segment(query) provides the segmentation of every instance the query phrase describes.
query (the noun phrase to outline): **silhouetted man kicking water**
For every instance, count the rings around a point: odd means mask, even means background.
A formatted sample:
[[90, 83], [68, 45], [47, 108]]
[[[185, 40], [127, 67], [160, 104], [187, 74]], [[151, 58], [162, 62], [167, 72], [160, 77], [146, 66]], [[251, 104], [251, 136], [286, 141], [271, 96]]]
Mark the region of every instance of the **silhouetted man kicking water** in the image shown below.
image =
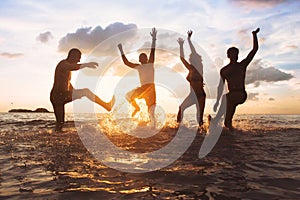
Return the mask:
[[136, 99], [145, 99], [148, 109], [149, 114], [150, 114], [150, 118], [153, 118], [153, 113], [150, 113], [150, 109], [152, 106], [156, 104], [156, 94], [154, 80], [154, 69], [155, 51], [155, 47], [157, 31], [154, 27], [151, 33], [150, 34], [152, 37], [152, 41], [151, 50], [150, 54], [149, 59], [145, 53], [140, 53], [139, 58], [140, 64], [134, 63], [128, 61], [125, 55], [121, 44], [118, 45], [124, 64], [134, 69], [138, 70], [140, 81], [141, 86], [132, 90], [132, 91], [128, 92], [126, 96], [127, 99], [135, 109], [132, 114], [132, 118], [140, 109], [135, 100]]
[[65, 112], [64, 105], [74, 100], [79, 99], [85, 96], [92, 101], [98, 104], [103, 107], [108, 111], [110, 111], [114, 103], [114, 96], [109, 103], [102, 101], [99, 97], [94, 94], [87, 88], [83, 89], [74, 89], [70, 82], [71, 78], [71, 71], [78, 70], [84, 68], [95, 68], [99, 65], [95, 62], [91, 62], [79, 64], [81, 58], [81, 54], [80, 50], [74, 48], [69, 51], [67, 58], [59, 62], [56, 68], [53, 87], [50, 94], [50, 99], [53, 106], [56, 119], [56, 124], [55, 131], [61, 131], [64, 123]]
[[227, 50], [227, 56], [230, 60], [229, 64], [221, 69], [220, 74], [221, 78], [219, 83], [216, 102], [213, 108], [215, 112], [219, 104], [219, 101], [222, 95], [224, 87], [225, 80], [227, 81], [229, 93], [223, 95], [220, 107], [218, 112], [214, 120], [220, 121], [219, 120], [226, 112], [224, 125], [231, 130], [233, 130], [232, 123], [232, 119], [235, 112], [236, 108], [239, 104], [243, 104], [247, 98], [247, 94], [245, 90], [245, 78], [247, 66], [248, 66], [254, 57], [258, 49], [258, 43], [257, 34], [260, 30], [259, 28], [252, 32], [253, 36], [253, 48], [245, 59], [238, 63], [238, 57], [239, 51], [237, 47], [232, 47]]

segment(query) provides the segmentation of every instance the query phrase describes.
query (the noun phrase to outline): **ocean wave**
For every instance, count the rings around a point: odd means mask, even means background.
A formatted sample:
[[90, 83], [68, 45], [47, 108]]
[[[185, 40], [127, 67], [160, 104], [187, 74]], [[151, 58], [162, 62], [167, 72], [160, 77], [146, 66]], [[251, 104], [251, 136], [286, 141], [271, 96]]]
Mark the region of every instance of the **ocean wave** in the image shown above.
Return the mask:
[[[300, 124], [299, 115], [237, 115], [234, 120], [234, 125], [240, 133], [247, 134], [268, 134], [281, 133], [283, 134], [293, 132], [300, 132]], [[0, 126], [3, 132], [4, 131], [13, 127], [22, 129], [23, 126], [32, 126], [34, 129], [39, 128], [50, 128], [55, 125], [55, 118], [53, 113], [35, 113], [31, 114], [17, 113], [0, 113]], [[87, 123], [92, 123], [95, 118], [97, 119], [103, 131], [108, 131], [112, 132], [116, 134], [121, 130], [129, 129], [127, 131], [133, 131], [139, 127], [143, 127], [142, 122], [141, 122], [133, 127], [129, 127], [130, 122], [132, 122], [132, 119], [125, 120], [119, 119], [114, 119], [108, 114], [99, 114], [95, 115], [87, 114], [80, 114], [75, 117], [71, 114], [66, 114], [66, 127], [70, 127], [74, 128], [76, 124]], [[168, 115], [165, 124], [161, 128], [165, 131], [170, 130], [177, 126], [175, 120], [177, 115], [171, 114], [173, 115]], [[191, 119], [184, 124], [188, 127], [191, 126], [195, 126], [196, 123]], [[110, 127], [114, 127], [113, 129]]]

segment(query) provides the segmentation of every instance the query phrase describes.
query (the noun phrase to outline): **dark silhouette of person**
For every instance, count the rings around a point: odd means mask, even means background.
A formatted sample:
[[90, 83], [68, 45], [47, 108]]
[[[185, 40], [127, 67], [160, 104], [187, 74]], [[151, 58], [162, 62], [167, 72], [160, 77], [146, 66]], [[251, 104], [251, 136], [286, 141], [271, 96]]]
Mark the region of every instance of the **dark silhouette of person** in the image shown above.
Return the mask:
[[129, 62], [125, 55], [121, 43], [119, 44], [118, 45], [124, 64], [131, 68], [136, 69], [138, 72], [141, 86], [134, 89], [126, 94], [126, 98], [129, 102], [134, 108], [132, 115], [133, 118], [137, 112], [141, 110], [139, 106], [136, 102], [136, 99], [144, 99], [146, 103], [148, 108], [148, 112], [150, 116], [150, 119], [153, 119], [153, 114], [150, 109], [152, 106], [156, 104], [156, 93], [154, 81], [154, 70], [155, 50], [157, 30], [154, 27], [150, 33], [152, 40], [151, 50], [150, 54], [149, 59], [145, 53], [141, 53], [139, 56], [139, 60], [140, 64], [136, 63]]
[[64, 108], [65, 104], [77, 99], [84, 97], [84, 96], [103, 107], [108, 111], [111, 110], [114, 103], [114, 96], [111, 101], [107, 103], [103, 101], [97, 96], [90, 91], [90, 90], [86, 88], [82, 89], [74, 89], [70, 82], [71, 78], [71, 71], [73, 71], [85, 68], [95, 68], [99, 65], [95, 62], [91, 62], [78, 64], [81, 58], [81, 53], [79, 49], [74, 48], [70, 50], [66, 59], [60, 61], [57, 65], [55, 70], [55, 74], [53, 87], [50, 94], [50, 100], [53, 106], [54, 111], [56, 119], [56, 124], [55, 131], [61, 131], [64, 123], [65, 114], [65, 110]]
[[235, 47], [230, 47], [227, 51], [227, 56], [230, 60], [230, 63], [221, 69], [220, 74], [221, 78], [218, 86], [217, 93], [217, 99], [215, 104], [213, 108], [215, 112], [218, 107], [220, 99], [222, 95], [225, 81], [227, 81], [228, 88], [229, 92], [225, 95], [224, 94], [222, 98], [220, 107], [216, 116], [213, 120], [219, 121], [221, 117], [225, 114], [225, 120], [224, 125], [230, 130], [234, 130], [232, 123], [232, 119], [236, 110], [236, 108], [239, 104], [243, 104], [247, 98], [247, 94], [245, 90], [245, 79], [246, 71], [247, 67], [253, 59], [255, 55], [258, 50], [258, 44], [257, 33], [261, 30], [258, 28], [254, 31], [252, 31], [253, 39], [253, 47], [248, 56], [239, 63], [238, 60], [239, 49]]
[[185, 67], [189, 70], [189, 72], [186, 78], [189, 81], [190, 85], [190, 92], [189, 94], [182, 103], [179, 107], [179, 109], [177, 117], [177, 122], [179, 123], [182, 121], [183, 115], [184, 110], [194, 104], [196, 104], [197, 110], [197, 121], [200, 127], [201, 126], [203, 125], [203, 118], [204, 110], [205, 106], [206, 94], [203, 87], [204, 87], [203, 78], [203, 70], [202, 57], [197, 53], [195, 48], [191, 41], [192, 31], [187, 31], [188, 37], [188, 41], [191, 51], [191, 53], [189, 59], [190, 63], [185, 60], [183, 47], [184, 41], [182, 38], [178, 38], [178, 42], [180, 46], [180, 58]]

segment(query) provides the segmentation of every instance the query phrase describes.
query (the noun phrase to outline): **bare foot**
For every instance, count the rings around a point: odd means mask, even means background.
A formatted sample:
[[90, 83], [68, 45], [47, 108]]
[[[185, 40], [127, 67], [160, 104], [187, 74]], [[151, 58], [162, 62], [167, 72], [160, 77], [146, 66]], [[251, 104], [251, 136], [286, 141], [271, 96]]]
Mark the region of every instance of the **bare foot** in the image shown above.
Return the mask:
[[111, 100], [108, 104], [107, 109], [107, 111], [111, 111], [111, 110], [115, 103], [115, 96], [113, 96]]

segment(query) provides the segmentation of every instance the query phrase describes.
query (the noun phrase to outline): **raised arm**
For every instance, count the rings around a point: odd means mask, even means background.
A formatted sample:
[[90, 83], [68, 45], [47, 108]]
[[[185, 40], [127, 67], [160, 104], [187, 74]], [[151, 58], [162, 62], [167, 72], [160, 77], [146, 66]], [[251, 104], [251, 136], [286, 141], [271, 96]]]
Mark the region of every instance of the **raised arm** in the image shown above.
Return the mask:
[[245, 66], [248, 66], [250, 62], [251, 62], [255, 55], [258, 50], [258, 46], [259, 48], [258, 44], [257, 33], [261, 30], [258, 28], [254, 31], [252, 31], [253, 39], [253, 47], [252, 49], [248, 55], [248, 56], [241, 62], [245, 64]]
[[85, 68], [96, 68], [98, 65], [99, 64], [95, 62], [91, 62], [78, 64], [69, 63], [68, 61], [65, 61], [64, 65], [64, 69], [71, 71], [74, 71]]
[[191, 53], [197, 53], [195, 48], [191, 41], [191, 37], [193, 32], [190, 30], [187, 32], [188, 36], [188, 41], [191, 51]]
[[150, 32], [151, 38], [152, 36], [152, 41], [151, 50], [148, 63], [154, 63], [155, 58], [155, 54], [156, 40], [157, 31], [154, 27], [152, 30], [152, 32]]
[[118, 47], [122, 57], [122, 59], [125, 65], [127, 65], [129, 67], [134, 68], [138, 66], [139, 66], [139, 64], [133, 63], [129, 61], [128, 60], [125, 55], [122, 47], [122, 46], [121, 42], [119, 45], [118, 43]]
[[192, 67], [191, 66], [185, 59], [184, 56], [184, 52], [183, 48], [184, 40], [182, 38], [178, 38], [178, 39], [177, 41], [180, 47], [180, 58], [185, 67], [189, 70], [191, 70]]

